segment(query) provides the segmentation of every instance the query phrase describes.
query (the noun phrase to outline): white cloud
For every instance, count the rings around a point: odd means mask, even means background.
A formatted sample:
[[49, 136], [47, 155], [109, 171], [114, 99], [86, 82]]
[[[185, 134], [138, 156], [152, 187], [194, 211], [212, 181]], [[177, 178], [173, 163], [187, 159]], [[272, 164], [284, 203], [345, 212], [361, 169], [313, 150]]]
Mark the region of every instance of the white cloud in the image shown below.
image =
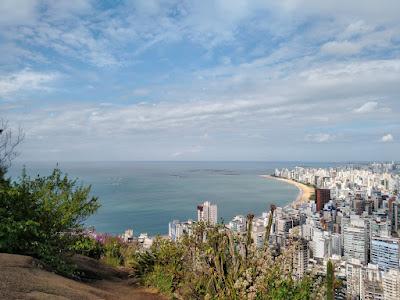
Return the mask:
[[40, 0], [2, 0], [0, 3], [0, 24], [6, 25], [16, 25], [31, 24], [36, 21], [38, 14], [37, 10]]
[[10, 74], [0, 77], [0, 97], [6, 97], [11, 95], [20, 91], [39, 90], [49, 90], [50, 88], [47, 84], [57, 79], [58, 75], [54, 73], [48, 73], [36, 72], [26, 69], [21, 71]]
[[[332, 28], [343, 27], [341, 32], [336, 29], [338, 35], [342, 34], [343, 40], [332, 37], [333, 41], [326, 43], [322, 46], [322, 52], [337, 55], [357, 53], [369, 43], [361, 39], [357, 42], [346, 39], [358, 34], [370, 34], [372, 29], [379, 28], [374, 25], [378, 22], [384, 23], [391, 21], [399, 4], [395, 1], [388, 0], [378, 5], [356, 1], [357, 5], [339, 1], [326, 1], [322, 4], [317, 1], [289, 0], [278, 3], [267, 3], [260, 1], [226, 0], [193, 2], [167, 1], [163, 2], [153, 1], [133, 1], [102, 11], [89, 0], [54, 1], [42, 0], [23, 1], [19, 0], [0, 0], [0, 20], [13, 20], [14, 28], [7, 28], [3, 33], [10, 42], [24, 43], [35, 46], [50, 48], [56, 51], [62, 56], [68, 56], [101, 67], [117, 66], [129, 63], [137, 56], [160, 43], [174, 42], [187, 39], [207, 49], [236, 42], [238, 35], [243, 29], [263, 23], [266, 31], [282, 39], [286, 34], [290, 36], [296, 32], [296, 27], [311, 16], [328, 16], [333, 20], [327, 29], [329, 33], [336, 32]], [[393, 34], [387, 34], [383, 31], [385, 38], [371, 37], [376, 42], [372, 44], [383, 46], [392, 40]], [[25, 28], [17, 26], [25, 24], [27, 20], [31, 20]], [[129, 53], [123, 53], [128, 46], [134, 49], [129, 49]], [[361, 20], [368, 20], [374, 24], [367, 24]], [[382, 17], [377, 19], [371, 16]], [[314, 37], [309, 37], [312, 42]]]
[[378, 102], [372, 101], [370, 101], [355, 109], [354, 112], [361, 114], [367, 113], [376, 112], [378, 108]]
[[358, 44], [353, 42], [345, 41], [332, 41], [327, 43], [326, 43], [321, 47], [321, 51], [328, 54], [337, 55], [350, 55], [358, 53], [361, 49], [361, 45]]
[[382, 136], [381, 141], [385, 143], [391, 142], [394, 141], [394, 138], [392, 134], [384, 134], [386, 135]]
[[350, 23], [346, 28], [342, 35], [344, 38], [350, 38], [358, 36], [362, 34], [365, 34], [373, 30], [373, 28], [362, 20], [358, 20], [358, 21]]
[[185, 158], [192, 156], [192, 155], [203, 151], [204, 149], [204, 147], [199, 145], [197, 145], [189, 148], [174, 152], [171, 156], [175, 158], [182, 157], [187, 157]]
[[360, 114], [377, 113], [387, 113], [391, 112], [391, 108], [380, 105], [379, 104], [378, 102], [374, 101], [370, 101], [365, 103], [352, 111], [358, 114]]
[[320, 143], [324, 143], [331, 142], [335, 140], [335, 136], [332, 135], [327, 133], [319, 133], [315, 134], [310, 134], [306, 136], [305, 140], [311, 142]]
[[[332, 142], [332, 149], [337, 149], [334, 142], [348, 136], [336, 128], [346, 131], [356, 128], [360, 140], [371, 134], [359, 121], [372, 120], [377, 131], [384, 132], [389, 124], [397, 137], [398, 108], [400, 61], [397, 57], [400, 32], [397, 12], [400, 2], [390, 0], [379, 3], [360, 1], [328, 0], [324, 1], [284, 0], [272, 3], [263, 1], [204, 1], [196, 3], [181, 1], [132, 1], [103, 10], [91, 0], [57, 1], [41, 0], [40, 10], [34, 5], [26, 5], [19, 12], [11, 0], [0, 2], [0, 39], [5, 42], [0, 47], [0, 63], [7, 64], [0, 79], [0, 96], [9, 96], [25, 90], [48, 90], [59, 73], [35, 72], [28, 69], [41, 63], [47, 64], [40, 70], [53, 68], [61, 73], [70, 72], [64, 88], [55, 97], [72, 100], [53, 103], [48, 99], [43, 99], [47, 104], [35, 106], [38, 102], [26, 102], [21, 105], [28, 105], [31, 113], [24, 115], [0, 105], [0, 110], [23, 125], [34, 136], [46, 136], [48, 141], [67, 136], [57, 147], [68, 149], [65, 140], [74, 139], [75, 145], [96, 144], [104, 140], [104, 145], [111, 144], [109, 137], [130, 142], [126, 149], [131, 149], [140, 144], [137, 140], [148, 136], [147, 150], [165, 151], [167, 158], [176, 153], [176, 157], [189, 155], [193, 145], [221, 140], [229, 151], [246, 146], [251, 135], [252, 149], [263, 149], [263, 142], [276, 145], [303, 142], [304, 132], [323, 132], [306, 136], [306, 140], [315, 143]], [[157, 141], [171, 138], [170, 147], [162, 148]], [[181, 42], [189, 46], [180, 58]], [[96, 75], [94, 79], [84, 74], [89, 72]], [[135, 103], [142, 96], [146, 103]], [[2, 14], [11, 14], [10, 18], [1, 18]], [[207, 131], [212, 138], [201, 137]]]

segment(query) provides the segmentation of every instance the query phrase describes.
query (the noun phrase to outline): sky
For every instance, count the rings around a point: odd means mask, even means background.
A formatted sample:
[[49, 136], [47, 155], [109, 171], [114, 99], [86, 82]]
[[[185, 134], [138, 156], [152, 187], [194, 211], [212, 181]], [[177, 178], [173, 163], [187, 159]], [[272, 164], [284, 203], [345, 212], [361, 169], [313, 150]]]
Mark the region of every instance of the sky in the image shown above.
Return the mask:
[[241, 0], [164, 1], [146, 0], [127, 1], [57, 0], [1, 0], [0, 5], [0, 118], [8, 120], [13, 128], [21, 127], [26, 135], [18, 159], [24, 161], [41, 161], [188, 160], [324, 161], [377, 160], [400, 160], [400, 1], [396, 0], [324, 0], [245, 1]]

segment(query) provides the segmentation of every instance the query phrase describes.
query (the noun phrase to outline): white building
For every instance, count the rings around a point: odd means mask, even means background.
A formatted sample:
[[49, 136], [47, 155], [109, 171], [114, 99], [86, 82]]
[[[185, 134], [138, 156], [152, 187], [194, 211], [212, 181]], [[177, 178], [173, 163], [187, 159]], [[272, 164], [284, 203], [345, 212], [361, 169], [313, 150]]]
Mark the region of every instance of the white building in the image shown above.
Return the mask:
[[140, 244], [141, 244], [143, 248], [148, 249], [152, 246], [153, 242], [153, 239], [149, 237], [147, 233], [141, 233], [138, 238], [139, 245]]
[[199, 223], [201, 221], [214, 225], [217, 224], [218, 219], [217, 216], [217, 205], [215, 204], [210, 203], [209, 201], [206, 201], [202, 204], [197, 206], [198, 219]]
[[383, 300], [383, 294], [382, 275], [377, 265], [371, 264], [364, 266], [360, 260], [351, 258], [346, 263], [347, 294], [348, 299], [375, 300]]
[[383, 284], [384, 300], [396, 300], [400, 299], [400, 271], [392, 269], [387, 272], [383, 272]]
[[362, 264], [366, 264], [368, 262], [369, 244], [369, 223], [364, 221], [363, 219], [356, 215], [352, 215], [348, 224], [345, 223], [343, 227], [343, 239], [344, 255], [345, 259], [355, 258], [360, 260]]
[[127, 229], [121, 237], [122, 238], [124, 242], [132, 242], [134, 238], [134, 236], [133, 229]]
[[251, 236], [257, 248], [262, 248], [264, 244], [265, 234], [265, 226], [264, 219], [259, 218], [255, 218], [253, 221], [252, 228]]
[[241, 233], [246, 232], [246, 226], [247, 222], [246, 217], [242, 215], [237, 215], [239, 216], [235, 216], [230, 222], [229, 221], [228, 228], [235, 232]]
[[174, 241], [176, 241], [186, 234], [190, 235], [192, 232], [193, 221], [189, 220], [185, 222], [180, 222], [179, 220], [175, 220], [169, 223], [169, 237]]
[[341, 256], [342, 254], [342, 238], [341, 234], [336, 233], [332, 233], [334, 234], [331, 234], [331, 255], [336, 255]]
[[383, 296], [382, 275], [379, 269], [378, 265], [373, 264], [369, 264], [362, 268], [362, 277], [361, 296], [361, 300], [384, 300]]
[[381, 270], [387, 271], [392, 268], [395, 269], [399, 269], [400, 265], [399, 266], [400, 258], [400, 239], [396, 238], [386, 237], [380, 237], [374, 236], [371, 241], [371, 262], [378, 265]]
[[302, 278], [305, 274], [308, 268], [309, 254], [308, 241], [304, 239], [300, 239], [298, 240], [298, 244], [296, 247], [296, 254], [294, 257], [294, 273], [297, 278]]
[[313, 257], [316, 259], [320, 259], [322, 260], [330, 255], [330, 240], [328, 234], [328, 232], [323, 231], [319, 229], [315, 229], [314, 231], [312, 243], [313, 245]]
[[351, 299], [359, 299], [360, 295], [361, 295], [362, 281], [362, 265], [360, 261], [361, 260], [350, 258], [346, 263], [346, 268], [347, 296]]

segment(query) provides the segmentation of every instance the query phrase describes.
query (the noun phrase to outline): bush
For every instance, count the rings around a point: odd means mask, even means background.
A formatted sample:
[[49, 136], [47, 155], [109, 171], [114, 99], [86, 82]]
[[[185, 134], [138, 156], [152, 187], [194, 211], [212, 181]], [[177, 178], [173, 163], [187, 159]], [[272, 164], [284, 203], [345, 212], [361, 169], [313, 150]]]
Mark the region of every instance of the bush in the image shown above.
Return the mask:
[[295, 278], [292, 272], [296, 246], [295, 242], [281, 254], [277, 256], [273, 256], [267, 247], [258, 250], [247, 236], [239, 236], [221, 226], [211, 227], [204, 224], [198, 224], [193, 227], [193, 235], [184, 237], [176, 243], [162, 238], [156, 238], [149, 252], [137, 252], [135, 269], [143, 284], [155, 287], [168, 296], [173, 297], [174, 294], [179, 294], [182, 299], [304, 299], [314, 299], [318, 289], [311, 277], [307, 276], [301, 279]]
[[119, 238], [110, 236], [108, 238], [107, 236], [103, 245], [104, 253], [101, 259], [103, 262], [107, 264], [115, 267], [120, 266], [124, 264], [124, 257], [122, 254], [123, 249], [125, 246]]
[[0, 186], [0, 251], [10, 253], [29, 255], [40, 259], [61, 273], [71, 274], [72, 270], [65, 262], [64, 257], [72, 253], [81, 237], [84, 221], [99, 208], [97, 197], [89, 197], [90, 187], [85, 187], [78, 184], [77, 180], [71, 180], [58, 169], [55, 169], [50, 176], [30, 178], [24, 171], [18, 181], [12, 182], [5, 180], [1, 181]]
[[83, 235], [78, 237], [73, 245], [72, 244], [71, 250], [72, 252], [96, 259], [100, 259], [104, 252], [104, 248], [102, 244], [94, 238]]

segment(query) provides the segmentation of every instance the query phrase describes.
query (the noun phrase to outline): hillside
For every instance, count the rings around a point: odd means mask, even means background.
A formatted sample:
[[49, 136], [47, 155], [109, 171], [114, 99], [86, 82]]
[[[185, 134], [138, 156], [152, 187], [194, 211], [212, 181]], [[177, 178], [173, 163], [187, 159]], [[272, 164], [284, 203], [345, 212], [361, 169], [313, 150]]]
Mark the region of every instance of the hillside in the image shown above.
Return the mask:
[[152, 291], [135, 286], [133, 281], [128, 278], [128, 273], [104, 265], [95, 260], [80, 256], [75, 257], [74, 260], [80, 270], [85, 271], [87, 282], [79, 282], [66, 278], [45, 270], [38, 261], [31, 257], [26, 256], [0, 253], [0, 299], [53, 299], [57, 300], [74, 299], [120, 299], [157, 300], [165, 298], [152, 292]]

